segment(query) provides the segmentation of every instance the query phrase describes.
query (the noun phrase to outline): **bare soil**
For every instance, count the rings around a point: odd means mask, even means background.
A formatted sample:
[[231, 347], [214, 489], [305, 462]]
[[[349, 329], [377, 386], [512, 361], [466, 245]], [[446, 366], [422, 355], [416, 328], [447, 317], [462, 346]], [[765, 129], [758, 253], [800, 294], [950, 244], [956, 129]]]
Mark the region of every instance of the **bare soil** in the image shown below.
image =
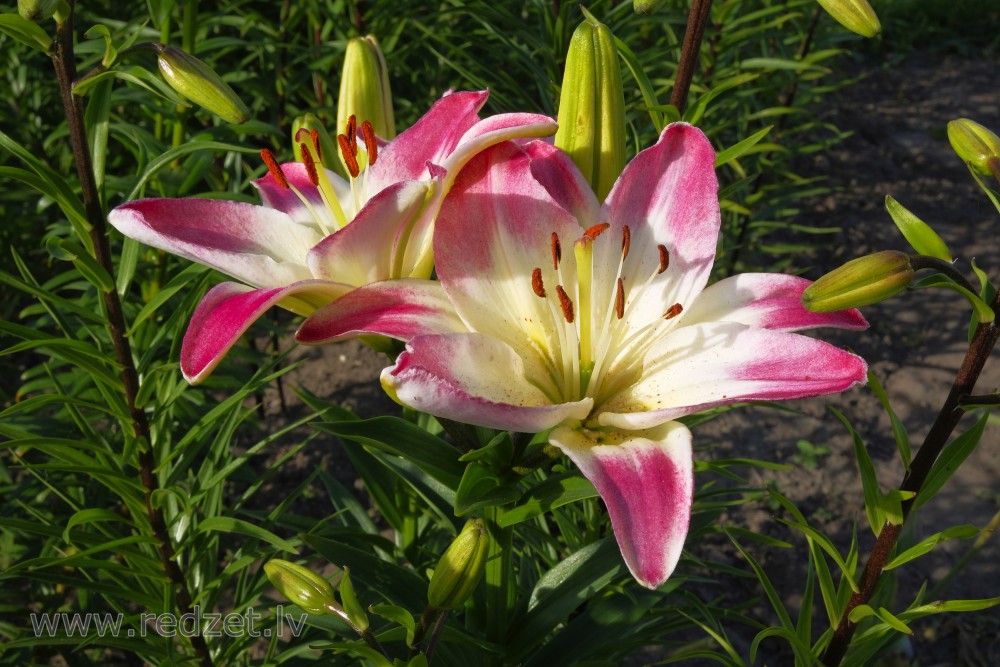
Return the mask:
[[[823, 175], [838, 189], [833, 194], [803, 202], [800, 224], [843, 227], [842, 235], [824, 252], [801, 260], [811, 279], [849, 259], [878, 250], [909, 250], [882, 205], [888, 193], [936, 228], [958, 259], [957, 266], [973, 281], [969, 263], [974, 257], [995, 282], [1000, 276], [1000, 237], [997, 233], [998, 214], [950, 148], [944, 131], [948, 120], [967, 116], [989, 127], [1000, 128], [1000, 95], [996, 62], [914, 54], [903, 62], [866, 65], [863, 79], [817, 113], [853, 136], [801, 168], [804, 176]], [[816, 527], [832, 537], [845, 552], [856, 529], [863, 560], [875, 539], [868, 527], [852, 440], [828, 407], [841, 409], [865, 440], [884, 491], [896, 487], [904, 473], [886, 415], [869, 388], [858, 388], [839, 396], [792, 403], [795, 413], [759, 408], [733, 410], [695, 429], [696, 457], [705, 460], [736, 456], [790, 464], [790, 471], [750, 473], [755, 484], [772, 486], [793, 500]], [[924, 290], [863, 310], [872, 325], [866, 332], [819, 332], [818, 336], [850, 348], [865, 358], [884, 385], [917, 450], [945, 396], [965, 353], [969, 310], [964, 301], [950, 292]], [[368, 417], [397, 409], [382, 392], [376, 379], [387, 358], [355, 342], [318, 348], [296, 348], [291, 359], [311, 359], [284, 379], [286, 388], [299, 385]], [[977, 450], [930, 504], [911, 517], [913, 543], [956, 524], [986, 525], [998, 510], [1000, 463], [996, 424], [990, 424]], [[933, 617], [915, 624], [910, 646], [912, 660], [892, 664], [933, 665], [1000, 665], [1000, 612], [994, 611]], [[793, 612], [797, 611], [805, 580], [806, 546], [801, 536], [776, 522], [769, 505], [761, 502], [723, 520], [792, 542], [793, 549], [751, 547]], [[938, 546], [932, 553], [897, 571], [898, 593], [881, 603], [894, 612], [905, 610], [925, 580], [932, 586], [948, 573], [971, 542], [955, 540]], [[1000, 597], [1000, 541], [991, 541], [945, 592], [943, 599]], [[302, 452], [271, 483], [278, 494], [283, 484], [294, 484], [314, 465], [324, 465], [348, 485], [353, 482], [349, 467], [328, 442], [317, 442]], [[736, 563], [740, 559], [730, 544], [689, 545], [697, 553]], [[976, 391], [986, 394], [1000, 387], [1000, 370], [994, 360], [988, 364]], [[275, 388], [264, 397], [271, 427], [285, 422]], [[755, 580], [737, 581], [742, 598], [764, 595]], [[795, 445], [800, 439], [829, 451], [809, 458]], [[816, 627], [822, 630], [825, 613], [816, 606]], [[778, 652], [767, 664], [786, 664]], [[973, 420], [966, 415], [958, 430], [968, 428]], [[753, 634], [739, 639], [748, 646]]]

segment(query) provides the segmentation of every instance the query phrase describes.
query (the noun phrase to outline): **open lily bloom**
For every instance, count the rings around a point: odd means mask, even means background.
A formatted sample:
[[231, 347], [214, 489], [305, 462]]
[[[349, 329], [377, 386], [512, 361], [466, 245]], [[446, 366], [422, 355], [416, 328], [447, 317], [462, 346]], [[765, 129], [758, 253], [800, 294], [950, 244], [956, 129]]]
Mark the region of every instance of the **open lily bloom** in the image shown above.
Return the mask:
[[353, 124], [339, 140], [352, 175], [349, 182], [322, 168], [318, 153], [307, 132], [300, 147], [305, 161], [278, 165], [266, 150], [263, 154], [270, 173], [256, 182], [265, 206], [201, 199], [146, 199], [126, 203], [110, 212], [108, 221], [126, 236], [219, 270], [240, 282], [224, 282], [208, 292], [194, 314], [181, 347], [181, 371], [192, 384], [204, 379], [252, 322], [274, 304], [304, 316], [359, 286], [378, 280], [405, 277], [429, 277], [433, 269], [432, 242], [433, 222], [444, 196], [465, 163], [483, 148], [508, 139], [547, 136], [556, 130], [551, 118], [534, 114], [502, 114], [479, 120], [478, 113], [488, 98], [488, 92], [458, 92], [443, 97], [412, 127], [381, 147], [369, 124], [362, 124], [361, 138], [366, 144], [369, 165], [357, 165], [358, 144]]
[[715, 256], [720, 224], [713, 150], [702, 132], [687, 124], [669, 125], [655, 146], [635, 156], [601, 206], [577, 169], [563, 153], [543, 142], [498, 145], [478, 155], [463, 171], [438, 216], [434, 242], [438, 282], [407, 280], [371, 284], [319, 310], [304, 322], [297, 335], [300, 342], [312, 343], [374, 332], [407, 340], [406, 350], [382, 376], [383, 386], [402, 403], [432, 414], [477, 425], [528, 432], [552, 430], [548, 439], [575, 462], [605, 500], [624, 559], [638, 582], [653, 588], [668, 579], [680, 556], [689, 521], [693, 491], [691, 433], [676, 418], [733, 401], [791, 399], [841, 391], [866, 379], [866, 363], [859, 357], [792, 331], [819, 326], [862, 328], [868, 325], [857, 311], [811, 314], [799, 302], [808, 280], [777, 274], [743, 274], [705, 288]]

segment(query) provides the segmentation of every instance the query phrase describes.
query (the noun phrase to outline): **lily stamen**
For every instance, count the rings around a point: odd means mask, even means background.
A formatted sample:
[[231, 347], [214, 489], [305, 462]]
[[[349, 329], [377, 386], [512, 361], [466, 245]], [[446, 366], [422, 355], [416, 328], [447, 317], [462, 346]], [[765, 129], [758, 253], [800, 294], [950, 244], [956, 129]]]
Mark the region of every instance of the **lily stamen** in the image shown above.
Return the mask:
[[280, 165], [275, 159], [273, 155], [269, 149], [265, 148], [260, 151], [261, 157], [271, 174], [281, 187], [285, 189], [290, 188], [289, 183]]
[[553, 261], [553, 268], [558, 271], [559, 268], [559, 264], [561, 260], [561, 245], [557, 233], [552, 232], [550, 239], [551, 249], [551, 253]]
[[534, 292], [538, 297], [542, 298], [546, 297], [546, 293], [542, 279], [541, 270], [540, 268], [535, 268], [532, 273], [532, 288]]
[[572, 300], [570, 299], [562, 285], [557, 285], [556, 289], [563, 315], [567, 323], [573, 324], [574, 320], [574, 308]]

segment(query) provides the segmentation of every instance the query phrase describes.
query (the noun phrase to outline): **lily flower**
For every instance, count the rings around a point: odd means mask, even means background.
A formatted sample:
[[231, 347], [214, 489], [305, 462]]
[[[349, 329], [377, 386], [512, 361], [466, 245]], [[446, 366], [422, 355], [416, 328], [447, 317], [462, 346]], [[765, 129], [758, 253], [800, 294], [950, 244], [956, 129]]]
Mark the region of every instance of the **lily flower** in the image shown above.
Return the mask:
[[712, 146], [697, 128], [678, 122], [666, 128], [657, 144], [632, 159], [602, 205], [567, 155], [543, 142], [497, 145], [479, 155], [463, 170], [438, 216], [434, 242], [438, 281], [403, 280], [371, 284], [317, 311], [301, 326], [296, 339], [310, 344], [375, 332], [409, 341], [393, 367], [383, 370], [382, 385], [401, 403], [437, 416], [481, 426], [527, 432], [551, 431], [548, 441], [568, 455], [595, 486], [607, 506], [619, 546], [630, 571], [642, 585], [655, 589], [675, 570], [687, 532], [693, 496], [691, 433], [676, 418], [737, 401], [793, 399], [841, 391], [866, 380], [866, 363], [859, 357], [793, 331], [821, 326], [861, 329], [868, 325], [857, 310], [811, 314], [799, 302], [809, 280], [777, 274], [742, 274], [705, 287], [714, 261], [721, 220]]
[[[338, 140], [352, 178], [348, 181], [323, 168], [317, 134], [300, 130], [298, 151], [304, 161], [278, 164], [267, 150], [261, 152], [270, 173], [255, 182], [265, 205], [201, 199], [145, 199], [126, 203], [110, 212], [108, 221], [126, 236], [221, 271], [240, 282], [224, 282], [209, 291], [194, 313], [181, 347], [181, 370], [188, 382], [197, 383], [206, 378], [245, 330], [273, 304], [304, 316], [361, 285], [388, 278], [429, 277], [434, 267], [431, 241], [434, 218], [457, 173], [473, 156], [488, 146], [513, 138], [551, 136], [557, 127], [551, 118], [534, 114], [502, 114], [480, 120], [478, 114], [489, 94], [485, 91], [452, 93], [439, 100], [414, 126], [383, 145], [368, 122], [351, 122]], [[357, 164], [359, 138], [366, 145], [367, 165]]]

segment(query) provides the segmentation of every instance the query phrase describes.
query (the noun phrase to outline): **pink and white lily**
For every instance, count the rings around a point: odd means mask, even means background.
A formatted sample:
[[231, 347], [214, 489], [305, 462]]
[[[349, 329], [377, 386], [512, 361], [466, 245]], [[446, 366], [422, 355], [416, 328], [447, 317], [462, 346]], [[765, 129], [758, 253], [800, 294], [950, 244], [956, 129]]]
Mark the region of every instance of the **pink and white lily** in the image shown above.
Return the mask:
[[395, 365], [382, 372], [383, 386], [402, 403], [435, 415], [477, 425], [528, 432], [551, 430], [549, 441], [568, 455], [594, 484], [606, 504], [623, 557], [636, 580], [652, 589], [665, 581], [677, 564], [688, 528], [693, 492], [691, 433], [676, 418], [735, 401], [790, 399], [841, 391], [866, 380], [866, 362], [831, 345], [791, 332], [820, 325], [860, 329], [868, 325], [857, 311], [817, 314], [803, 310], [799, 297], [810, 281], [778, 274], [743, 274], [705, 288], [715, 256], [721, 222], [713, 150], [701, 131], [686, 124], [672, 124], [653, 147], [640, 153], [626, 168], [602, 205], [566, 155], [546, 143], [502, 144], [481, 153], [460, 174], [438, 217], [434, 242], [438, 282], [409, 280], [374, 283], [321, 309], [306, 320], [296, 336], [300, 342], [313, 343], [376, 332], [409, 341]]
[[[109, 213], [109, 222], [128, 237], [216, 269], [240, 282], [223, 282], [209, 291], [194, 313], [181, 347], [181, 369], [188, 382], [197, 383], [207, 377], [244, 331], [273, 304], [305, 316], [361, 285], [390, 278], [429, 277], [433, 269], [432, 228], [441, 202], [465, 163], [486, 147], [510, 139], [552, 135], [556, 127], [553, 119], [535, 114], [502, 114], [480, 120], [478, 114], [489, 92], [455, 92], [442, 98], [413, 126], [383, 146], [366, 127], [368, 165], [354, 166], [350, 182], [321, 167], [317, 148], [306, 135], [300, 147], [306, 161], [277, 165], [265, 150], [270, 172], [255, 182], [265, 206], [203, 199], [151, 199], [128, 202]], [[357, 142], [352, 129], [341, 141], [342, 149], [357, 156]]]

